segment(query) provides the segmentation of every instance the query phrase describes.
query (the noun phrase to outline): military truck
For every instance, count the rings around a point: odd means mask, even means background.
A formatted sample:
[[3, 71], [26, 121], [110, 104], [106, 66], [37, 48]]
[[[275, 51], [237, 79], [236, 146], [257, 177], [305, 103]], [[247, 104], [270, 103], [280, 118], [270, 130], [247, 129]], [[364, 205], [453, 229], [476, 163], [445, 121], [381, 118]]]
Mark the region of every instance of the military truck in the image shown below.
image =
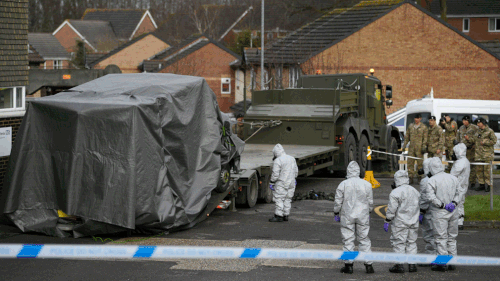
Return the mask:
[[[238, 204], [253, 208], [258, 198], [269, 203], [272, 199], [269, 183], [273, 161], [272, 149], [276, 143], [282, 144], [287, 154], [293, 156], [297, 161], [300, 176], [309, 176], [322, 170], [344, 174], [350, 161], [357, 161], [364, 172], [367, 167], [367, 150], [368, 146], [375, 150], [397, 154], [401, 144], [399, 130], [395, 127], [387, 124], [385, 107], [392, 105], [392, 86], [384, 84], [373, 75], [358, 74], [319, 75], [299, 77], [297, 88], [289, 89], [254, 91], [252, 95], [252, 103], [244, 118], [243, 137], [246, 142], [240, 161], [240, 171], [227, 175], [232, 171], [225, 171], [223, 179], [230, 182], [226, 191], [217, 194], [213, 192], [211, 201], [206, 210], [207, 215], [227, 194]], [[380, 169], [394, 171], [398, 169], [398, 157], [374, 152], [371, 160], [379, 162], [372, 166]]]
[[[257, 144], [273, 144], [311, 146], [333, 146], [337, 148], [332, 159], [323, 159], [318, 162], [327, 161], [330, 165], [326, 168], [331, 171], [344, 172], [349, 162], [353, 160], [358, 162], [363, 172], [367, 166], [366, 154], [368, 146], [376, 150], [394, 153], [398, 153], [401, 143], [398, 128], [387, 124], [385, 106], [392, 106], [392, 86], [384, 84], [374, 76], [360, 73], [354, 74], [319, 75], [303, 76], [298, 80], [297, 88], [289, 89], [256, 91], [252, 95], [252, 104], [245, 117], [244, 135], [246, 140], [260, 128], [251, 125], [271, 120], [281, 122], [281, 125], [262, 129], [247, 141], [247, 147]], [[375, 161], [383, 161], [385, 169], [392, 170], [398, 170], [398, 159], [386, 154], [374, 153], [371, 159]]]

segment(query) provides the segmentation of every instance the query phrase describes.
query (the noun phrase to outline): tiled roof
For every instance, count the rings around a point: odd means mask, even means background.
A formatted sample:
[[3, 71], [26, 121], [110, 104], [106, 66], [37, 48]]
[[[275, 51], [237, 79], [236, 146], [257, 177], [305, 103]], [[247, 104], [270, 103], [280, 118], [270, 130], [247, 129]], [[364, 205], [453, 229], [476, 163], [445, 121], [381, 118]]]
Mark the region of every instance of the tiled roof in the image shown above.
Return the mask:
[[[404, 1], [402, 0], [365, 0], [350, 8], [339, 8], [335, 9], [314, 21], [300, 28], [284, 38], [277, 41], [265, 50], [266, 62], [289, 63], [301, 62], [308, 59], [311, 55], [321, 50], [339, 40], [351, 35], [362, 27], [374, 21]], [[256, 50], [249, 50], [245, 57], [248, 63], [259, 63], [260, 59], [260, 55], [255, 55]]]
[[71, 56], [60, 43], [52, 34], [48, 33], [28, 33], [28, 40], [29, 44], [35, 48], [38, 53], [44, 60], [57, 58], [60, 59], [65, 59], [69, 60]]
[[489, 49], [492, 53], [496, 54], [496, 56], [500, 58], [500, 41], [498, 40], [492, 40], [490, 41], [480, 41], [479, 43], [487, 49]]
[[106, 53], [87, 53], [86, 56], [86, 62], [89, 67], [92, 65], [102, 57], [106, 55]]
[[36, 50], [32, 45], [29, 45], [29, 51], [28, 56], [30, 64], [31, 63], [41, 63], [45, 62], [45, 61]]
[[125, 43], [120, 45], [116, 48], [112, 50], [104, 56], [100, 56], [99, 58], [95, 60], [91, 63], [89, 61], [89, 66], [92, 67], [96, 64], [103, 60], [110, 57], [124, 49], [150, 35], [154, 36], [160, 40], [161, 40], [167, 44], [169, 44], [168, 43], [164, 41], [155, 34], [151, 32], [152, 33], [149, 33], [143, 34]]
[[[447, 15], [491, 15], [495, 14], [496, 15], [500, 14], [500, 0], [446, 0], [447, 10]], [[430, 6], [430, 10], [433, 14], [440, 15], [440, 0], [434, 0]]]
[[107, 51], [111, 50], [115, 48], [120, 44], [116, 36], [110, 23], [106, 21], [90, 20], [68, 20], [73, 27], [95, 48], [99, 51]]
[[117, 38], [122, 39], [129, 39], [147, 10], [138, 10], [116, 9], [87, 9], [83, 15], [82, 20], [93, 20], [106, 21], [110, 23], [115, 33]]
[[155, 72], [160, 70], [170, 65], [192, 53], [211, 43], [215, 45], [234, 56], [236, 59], [241, 60], [241, 57], [217, 42], [204, 35], [192, 35], [182, 42], [176, 46], [167, 48], [149, 59], [143, 62], [143, 69], [147, 72]]

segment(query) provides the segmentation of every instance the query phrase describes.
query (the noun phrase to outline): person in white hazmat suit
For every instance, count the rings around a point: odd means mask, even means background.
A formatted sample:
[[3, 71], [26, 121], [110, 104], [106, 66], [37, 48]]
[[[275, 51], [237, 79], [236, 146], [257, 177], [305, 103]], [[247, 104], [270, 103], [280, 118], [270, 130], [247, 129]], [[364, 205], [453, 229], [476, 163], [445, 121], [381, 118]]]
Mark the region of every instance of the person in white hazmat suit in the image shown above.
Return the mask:
[[[335, 221], [340, 222], [341, 226], [341, 232], [343, 243], [343, 251], [354, 252], [354, 241], [356, 237], [359, 242], [359, 251], [364, 252], [371, 252], [371, 242], [368, 236], [370, 225], [370, 214], [373, 210], [373, 193], [371, 184], [360, 177], [360, 168], [357, 162], [351, 161], [347, 168], [347, 179], [341, 182], [336, 191], [334, 206]], [[344, 266], [341, 270], [342, 273], [353, 273], [353, 261], [346, 261]], [[371, 261], [365, 261], [366, 273], [375, 273]]]
[[[433, 176], [428, 180], [428, 194], [431, 204], [430, 208], [432, 213], [432, 223], [433, 231], [436, 243], [437, 255], [457, 255], [456, 240], [458, 233], [458, 222], [459, 212], [455, 209], [460, 199], [460, 191], [458, 179], [454, 176], [444, 172], [444, 167], [439, 157], [433, 157], [430, 163], [430, 171]], [[455, 270], [455, 266], [450, 265], [446, 268], [446, 264], [434, 264], [431, 269], [435, 271]]]
[[459, 199], [457, 208], [459, 213], [458, 228], [459, 230], [463, 230], [464, 216], [464, 208], [465, 196], [467, 192], [469, 184], [469, 177], [471, 169], [469, 160], [466, 157], [467, 146], [463, 143], [459, 143], [453, 147], [454, 154], [452, 156], [453, 160], [456, 160], [453, 165], [450, 174], [458, 178], [459, 184], [460, 199]]
[[[432, 214], [430, 210], [430, 202], [428, 198], [428, 190], [427, 192], [429, 178], [431, 177], [429, 167], [431, 158], [428, 158], [423, 161], [423, 169], [422, 173], [425, 177], [420, 181], [420, 198], [419, 202], [420, 212], [419, 221], [421, 225], [423, 239], [425, 243], [425, 253], [427, 254], [436, 255], [435, 241], [433, 233], [432, 224]], [[430, 266], [430, 264], [419, 264], [419, 266]]]
[[288, 217], [290, 212], [292, 198], [294, 194], [296, 185], [296, 178], [298, 175], [298, 169], [295, 158], [286, 154], [281, 144], [277, 144], [273, 149], [274, 158], [272, 175], [270, 181], [270, 187], [273, 191], [273, 199], [275, 203], [275, 216], [268, 221], [273, 222], [279, 222], [288, 221]]
[[[386, 213], [386, 219], [384, 225], [384, 229], [387, 233], [390, 223], [392, 232], [390, 239], [394, 252], [405, 254], [417, 254], [417, 246], [416, 241], [418, 237], [419, 216], [420, 212], [419, 203], [420, 194], [415, 188], [409, 185], [408, 171], [400, 170], [395, 173], [394, 178], [393, 189], [389, 196], [389, 201]], [[388, 270], [393, 273], [404, 273], [404, 269], [403, 264], [396, 264]], [[415, 264], [409, 264], [409, 272], [416, 272], [417, 268]]]

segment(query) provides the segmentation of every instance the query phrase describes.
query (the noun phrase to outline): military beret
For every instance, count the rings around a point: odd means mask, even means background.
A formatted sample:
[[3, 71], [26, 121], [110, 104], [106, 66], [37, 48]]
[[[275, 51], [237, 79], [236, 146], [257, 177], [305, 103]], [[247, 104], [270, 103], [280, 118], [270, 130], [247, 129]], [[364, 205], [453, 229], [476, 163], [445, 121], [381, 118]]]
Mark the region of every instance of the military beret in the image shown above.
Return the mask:
[[430, 116], [429, 120], [436, 120], [436, 117], [434, 116]]

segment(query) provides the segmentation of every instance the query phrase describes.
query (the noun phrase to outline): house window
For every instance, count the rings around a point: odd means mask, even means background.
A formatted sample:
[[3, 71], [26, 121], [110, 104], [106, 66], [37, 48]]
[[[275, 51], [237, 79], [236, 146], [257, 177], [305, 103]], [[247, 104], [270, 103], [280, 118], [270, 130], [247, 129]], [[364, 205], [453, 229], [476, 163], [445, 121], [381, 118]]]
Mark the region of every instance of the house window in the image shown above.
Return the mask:
[[53, 69], [62, 69], [62, 60], [54, 60], [53, 63]]
[[492, 32], [500, 32], [500, 18], [490, 18], [489, 21], [489, 31]]
[[14, 109], [15, 110], [24, 110], [25, 106], [24, 107], [25, 101], [25, 87], [17, 87], [15, 88], [0, 88], [0, 111], [5, 111]]
[[464, 18], [463, 21], [463, 32], [469, 32], [470, 26], [470, 19], [468, 18]]
[[224, 94], [230, 94], [231, 92], [231, 79], [229, 78], [221, 78], [221, 93]]

